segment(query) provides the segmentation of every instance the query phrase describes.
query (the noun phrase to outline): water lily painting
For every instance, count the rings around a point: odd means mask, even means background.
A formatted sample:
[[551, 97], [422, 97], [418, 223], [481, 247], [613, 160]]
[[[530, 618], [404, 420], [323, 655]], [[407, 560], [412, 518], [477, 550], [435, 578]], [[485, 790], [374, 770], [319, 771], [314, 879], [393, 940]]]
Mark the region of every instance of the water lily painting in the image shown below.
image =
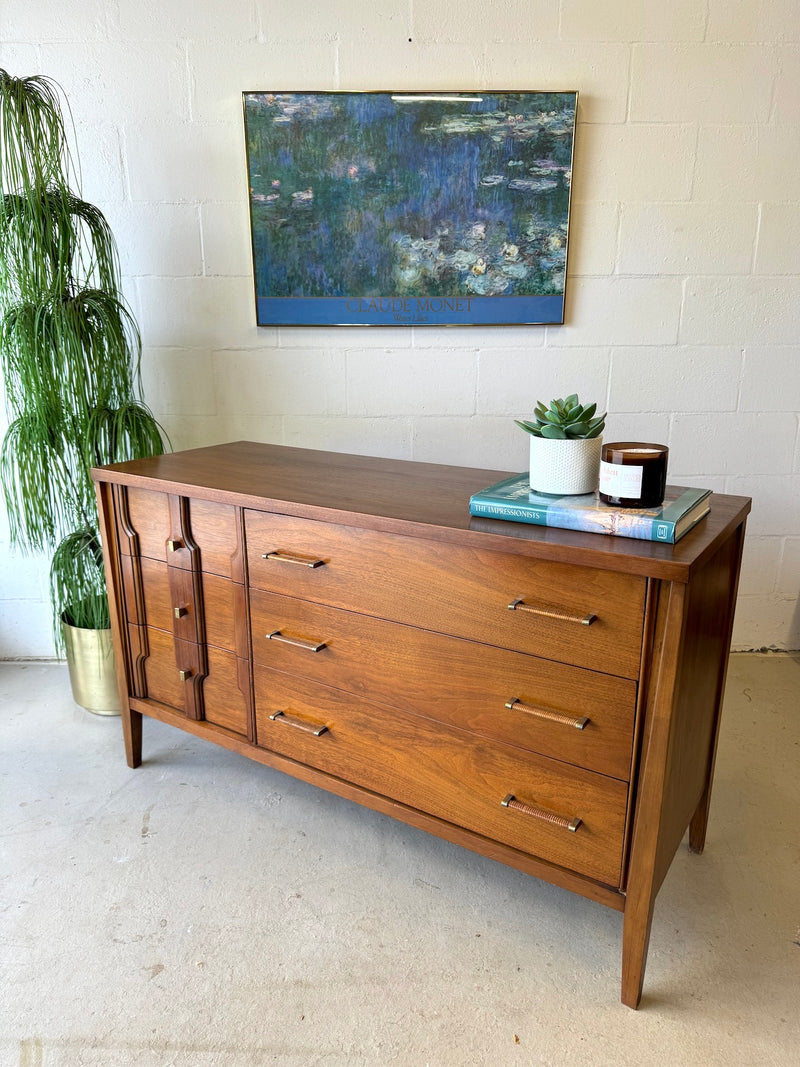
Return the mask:
[[257, 318], [259, 325], [406, 325], [563, 323], [572, 165], [577, 92], [384, 93], [380, 92], [250, 92], [243, 94]]

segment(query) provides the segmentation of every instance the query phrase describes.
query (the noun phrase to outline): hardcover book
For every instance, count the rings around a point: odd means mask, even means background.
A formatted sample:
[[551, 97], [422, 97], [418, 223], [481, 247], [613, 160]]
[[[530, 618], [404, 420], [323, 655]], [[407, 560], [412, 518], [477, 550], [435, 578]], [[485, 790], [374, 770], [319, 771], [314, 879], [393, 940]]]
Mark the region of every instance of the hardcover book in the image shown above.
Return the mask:
[[597, 493], [572, 496], [556, 496], [534, 492], [530, 489], [528, 471], [508, 477], [470, 497], [469, 510], [471, 515], [497, 519], [675, 544], [710, 511], [710, 490], [668, 485], [662, 505], [645, 509], [617, 508], [601, 503]]

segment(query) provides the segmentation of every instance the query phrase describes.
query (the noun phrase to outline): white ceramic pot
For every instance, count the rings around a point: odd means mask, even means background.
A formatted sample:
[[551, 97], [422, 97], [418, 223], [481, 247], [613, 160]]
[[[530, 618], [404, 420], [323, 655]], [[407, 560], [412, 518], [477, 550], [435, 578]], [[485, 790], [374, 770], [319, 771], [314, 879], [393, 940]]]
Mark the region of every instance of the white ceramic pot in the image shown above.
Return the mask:
[[530, 435], [530, 485], [532, 490], [553, 495], [575, 495], [593, 492], [598, 486], [602, 438], [557, 440], [537, 437]]

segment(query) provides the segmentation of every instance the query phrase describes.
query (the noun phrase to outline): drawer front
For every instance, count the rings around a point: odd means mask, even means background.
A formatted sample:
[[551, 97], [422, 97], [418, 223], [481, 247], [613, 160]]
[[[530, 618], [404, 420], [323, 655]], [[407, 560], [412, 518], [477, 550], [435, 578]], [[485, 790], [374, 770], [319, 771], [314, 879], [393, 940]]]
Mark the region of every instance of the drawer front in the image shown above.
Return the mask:
[[638, 677], [642, 637], [645, 585], [643, 578], [409, 537], [381, 533], [274, 514], [245, 511], [250, 583], [258, 588], [368, 614], [630, 678]]
[[[122, 490], [123, 495], [127, 498], [127, 522], [123, 521], [123, 525], [127, 532], [134, 532], [138, 538], [139, 552], [144, 556], [155, 559], [165, 560], [166, 543], [170, 535], [170, 523], [169, 500], [167, 494], [131, 487]], [[125, 546], [125, 538], [121, 538], [121, 544]]]
[[202, 682], [204, 713], [205, 720], [232, 731], [243, 736], [247, 735], [249, 695], [249, 663], [230, 652], [209, 646], [207, 650], [208, 674]]
[[[256, 590], [251, 591], [254, 662], [354, 693], [367, 699], [423, 715], [479, 734], [622, 779], [629, 778], [636, 686], [632, 681], [588, 671], [496, 647], [476, 645], [468, 641]], [[574, 723], [586, 716], [590, 720], [579, 730]]]
[[241, 613], [242, 625], [246, 627], [246, 614], [245, 587], [217, 575], [205, 573], [202, 577], [205, 629], [206, 640], [211, 645], [247, 656], [247, 642], [240, 637], [237, 645], [236, 626], [237, 612]]
[[[199, 547], [202, 570], [230, 578], [238, 577], [236, 560], [239, 553], [239, 543], [235, 508], [231, 505], [193, 499], [188, 501], [190, 534], [192, 541]], [[133, 532], [137, 535], [139, 552], [142, 556], [165, 562], [175, 562], [169, 557], [168, 540], [176, 538], [175, 517], [170, 512], [170, 499], [174, 510], [179, 498], [171, 498], [166, 494], [129, 486], [125, 492], [127, 515], [122, 516], [120, 541], [124, 552]]]
[[193, 643], [174, 639], [172, 634], [150, 627], [131, 626], [129, 630], [134, 661], [135, 695], [169, 706], [193, 718], [200, 718], [247, 737], [250, 679], [249, 662], [228, 651], [209, 646], [206, 650], [206, 663], [203, 664], [201, 647]]
[[194, 499], [190, 501], [190, 521], [192, 537], [200, 549], [202, 570], [207, 573], [211, 573], [230, 578], [236, 578], [236, 558], [239, 551], [236, 518], [236, 509], [230, 505]]
[[[123, 557], [123, 569], [126, 609], [129, 622], [144, 624], [174, 633], [177, 638], [196, 642], [203, 632], [198, 625], [192, 572], [175, 568], [168, 568], [166, 564], [143, 556], [137, 561], [141, 569], [144, 618], [140, 618], [139, 598], [135, 591], [135, 562], [133, 557]], [[244, 618], [245, 608], [244, 587], [218, 575], [207, 573], [202, 575], [203, 622], [206, 641], [210, 644], [243, 655], [247, 653], [246, 638], [240, 649], [237, 645], [237, 611]]]
[[[171, 633], [153, 628], [138, 627], [131, 625], [129, 631], [135, 666], [134, 672], [136, 695], [162, 703], [183, 712], [187, 710], [187, 703], [191, 705], [191, 698], [187, 691], [187, 680], [197, 676], [200, 662], [198, 647], [188, 642], [176, 642]], [[180, 671], [186, 672], [187, 679], [181, 679]]]
[[[392, 709], [383, 708], [346, 694], [264, 669], [256, 677], [257, 741], [262, 746], [517, 849], [615, 886], [619, 883], [627, 788], [625, 784]], [[581, 823], [576, 832], [501, 803], [510, 794], [525, 806], [569, 820], [580, 817]]]

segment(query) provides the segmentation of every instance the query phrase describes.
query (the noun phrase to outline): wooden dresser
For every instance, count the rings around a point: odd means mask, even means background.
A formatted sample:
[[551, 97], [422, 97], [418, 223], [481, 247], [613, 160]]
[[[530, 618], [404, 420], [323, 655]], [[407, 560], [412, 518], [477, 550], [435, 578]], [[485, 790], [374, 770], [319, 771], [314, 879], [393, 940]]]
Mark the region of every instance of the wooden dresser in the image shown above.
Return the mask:
[[623, 912], [622, 1001], [633, 1008], [639, 1003], [655, 896], [688, 825], [691, 850], [703, 848], [748, 499], [713, 495], [710, 515], [675, 546], [469, 517], [468, 496], [501, 478], [503, 473], [239, 442], [96, 469], [127, 758], [133, 768], [141, 762], [142, 715], [151, 716]]

